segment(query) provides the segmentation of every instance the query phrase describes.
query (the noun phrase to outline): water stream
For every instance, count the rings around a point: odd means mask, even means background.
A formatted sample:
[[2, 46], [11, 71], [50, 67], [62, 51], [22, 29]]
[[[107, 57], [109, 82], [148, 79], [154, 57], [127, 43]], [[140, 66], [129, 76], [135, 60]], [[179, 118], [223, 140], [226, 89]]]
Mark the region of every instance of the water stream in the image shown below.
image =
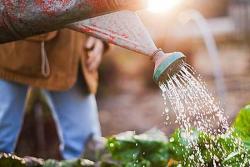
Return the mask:
[[[223, 114], [224, 112], [215, 99], [210, 93], [205, 84], [200, 77], [191, 66], [187, 64], [183, 61], [179, 66], [179, 71], [173, 75], [169, 76], [163, 81], [159, 83], [159, 85], [162, 91], [162, 95], [164, 99], [166, 120], [168, 124], [177, 123], [181, 130], [181, 134], [188, 143], [185, 147], [186, 150], [194, 150], [192, 154], [188, 155], [188, 158], [183, 162], [184, 166], [201, 166], [206, 166], [204, 156], [203, 158], [204, 153], [198, 141], [194, 136], [195, 132], [205, 132], [210, 135], [212, 139], [204, 137], [204, 141], [207, 152], [212, 158], [213, 162], [212, 166], [221, 166], [218, 158], [216, 155], [218, 151], [221, 155], [225, 159], [230, 159], [230, 156], [235, 156], [246, 151], [244, 145], [240, 139], [236, 138], [232, 139], [231, 137], [233, 132], [229, 127], [227, 120]], [[227, 145], [227, 147], [234, 148], [229, 156], [222, 146], [220, 139], [212, 136], [220, 135], [223, 139], [232, 141], [231, 145]], [[237, 159], [242, 167], [245, 167], [250, 161], [244, 156]], [[175, 118], [170, 118], [170, 112], [174, 113]], [[174, 142], [174, 138], [170, 138], [170, 142]], [[212, 151], [216, 146], [217, 152]], [[174, 123], [170, 121], [175, 120]]]
[[179, 125], [181, 129], [190, 130], [191, 128], [195, 128], [198, 130], [204, 131], [212, 134], [217, 133], [221, 133], [228, 129], [228, 123], [226, 119], [223, 115], [223, 110], [218, 104], [215, 100], [213, 96], [210, 94], [200, 76], [197, 75], [193, 68], [184, 62], [180, 66], [180, 71], [172, 76], [168, 76], [165, 81], [161, 82], [160, 85], [166, 108], [165, 111], [167, 116], [166, 118], [169, 123], [169, 112], [173, 112], [177, 118], [172, 119]]
[[[189, 65], [183, 62], [178, 66], [180, 70], [176, 73], [170, 76], [169, 74], [165, 80], [159, 83], [160, 88], [161, 88], [165, 106], [166, 122], [171, 125], [171, 120], [175, 120], [174, 123], [178, 124], [180, 128], [183, 132], [182, 133], [187, 138], [188, 144], [186, 147], [194, 148], [196, 151], [192, 155], [188, 156], [187, 163], [191, 161], [196, 165], [199, 166], [205, 165], [201, 155], [201, 151], [198, 145], [194, 139], [192, 141], [193, 129], [206, 132], [210, 134], [216, 134], [226, 132], [229, 126], [227, 121], [223, 115], [223, 111], [215, 101], [212, 95], [211, 96], [200, 76], [197, 76], [196, 72]], [[174, 113], [175, 117], [170, 119], [169, 112]], [[173, 142], [174, 139], [170, 138], [170, 142]]]

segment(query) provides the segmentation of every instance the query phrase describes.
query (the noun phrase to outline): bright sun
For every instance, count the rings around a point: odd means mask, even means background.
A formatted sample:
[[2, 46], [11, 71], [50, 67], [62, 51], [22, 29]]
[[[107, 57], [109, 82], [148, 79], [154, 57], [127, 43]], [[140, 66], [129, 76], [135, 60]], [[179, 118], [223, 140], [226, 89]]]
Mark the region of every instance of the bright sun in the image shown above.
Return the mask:
[[180, 4], [181, 1], [184, 1], [182, 0], [148, 0], [148, 10], [155, 13], [161, 12], [165, 12], [170, 10], [177, 6], [179, 4]]

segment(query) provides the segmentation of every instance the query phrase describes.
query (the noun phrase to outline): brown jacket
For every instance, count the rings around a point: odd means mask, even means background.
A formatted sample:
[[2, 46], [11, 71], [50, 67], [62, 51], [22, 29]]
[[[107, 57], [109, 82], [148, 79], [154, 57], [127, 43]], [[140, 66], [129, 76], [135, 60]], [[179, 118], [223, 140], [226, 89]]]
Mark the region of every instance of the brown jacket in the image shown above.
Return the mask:
[[[65, 29], [58, 31], [33, 37], [26, 40], [9, 43], [0, 45], [0, 78], [21, 83], [30, 85], [36, 87], [45, 88], [51, 90], [66, 90], [73, 86], [77, 79], [79, 67], [80, 66], [84, 78], [83, 83], [89, 92], [95, 93], [97, 89], [97, 85], [98, 75], [96, 71], [91, 73], [86, 69], [84, 64], [87, 56], [86, 52], [84, 50], [86, 35], [70, 30]], [[45, 54], [42, 54], [41, 45], [44, 40]]]

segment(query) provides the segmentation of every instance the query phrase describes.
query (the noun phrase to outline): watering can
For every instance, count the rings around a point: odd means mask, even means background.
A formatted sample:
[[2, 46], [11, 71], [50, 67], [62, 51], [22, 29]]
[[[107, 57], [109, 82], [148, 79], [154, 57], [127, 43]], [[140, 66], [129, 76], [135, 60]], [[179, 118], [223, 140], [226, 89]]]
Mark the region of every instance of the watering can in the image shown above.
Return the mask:
[[[114, 11], [125, 9], [137, 9], [146, 6], [146, 0], [22, 0], [18, 1], [12, 0], [0, 0], [0, 43], [22, 39], [26, 37], [51, 31], [65, 27], [84, 33], [91, 35], [106, 41], [125, 48], [151, 57], [155, 64], [153, 80], [158, 83], [177, 72], [185, 56], [181, 53], [177, 52], [166, 54], [160, 49], [156, 47], [152, 39], [138, 16], [134, 12], [125, 10], [117, 12]], [[77, 23], [70, 24], [75, 21]]]

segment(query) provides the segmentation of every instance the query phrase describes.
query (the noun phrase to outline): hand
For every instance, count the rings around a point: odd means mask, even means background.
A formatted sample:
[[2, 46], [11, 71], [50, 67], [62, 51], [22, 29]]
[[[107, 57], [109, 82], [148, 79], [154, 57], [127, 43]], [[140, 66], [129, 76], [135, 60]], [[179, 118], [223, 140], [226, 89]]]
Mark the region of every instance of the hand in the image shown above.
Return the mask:
[[87, 56], [86, 64], [87, 68], [90, 72], [97, 70], [101, 62], [103, 53], [104, 51], [104, 43], [100, 40], [96, 38], [92, 37], [88, 37], [85, 47], [86, 50], [88, 55]]

